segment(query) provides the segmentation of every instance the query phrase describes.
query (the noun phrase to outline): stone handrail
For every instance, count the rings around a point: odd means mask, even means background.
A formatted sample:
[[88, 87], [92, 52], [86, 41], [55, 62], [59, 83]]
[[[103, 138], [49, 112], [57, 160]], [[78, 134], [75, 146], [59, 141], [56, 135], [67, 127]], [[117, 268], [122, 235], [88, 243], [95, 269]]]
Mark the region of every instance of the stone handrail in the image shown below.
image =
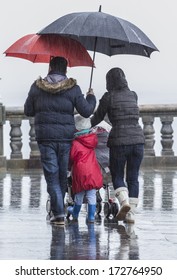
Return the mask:
[[[24, 114], [22, 107], [6, 107], [4, 117], [0, 115], [0, 168], [4, 167], [8, 169], [9, 168], [17, 168], [40, 167], [40, 156], [37, 144], [35, 140], [34, 122], [34, 118], [27, 118]], [[145, 151], [143, 163], [143, 166], [163, 166], [167, 167], [173, 166], [177, 167], [177, 158], [174, 152], [173, 147], [174, 141], [173, 137], [174, 133], [173, 126], [174, 120], [177, 116], [177, 104], [159, 105], [140, 105], [140, 121], [142, 125], [145, 137]], [[9, 134], [10, 138], [9, 143], [11, 150], [10, 159], [7, 158], [3, 151], [3, 128], [7, 123], [8, 121], [10, 125], [10, 130]], [[159, 119], [161, 124], [160, 135], [161, 133], [161, 139], [158, 144], [161, 148], [161, 155], [157, 157], [154, 146], [156, 141], [155, 136], [156, 130], [155, 132], [154, 124], [156, 119]], [[23, 131], [22, 130], [22, 123], [25, 121], [29, 122], [29, 142], [22, 142]], [[22, 145], [29, 145], [30, 149], [29, 158], [25, 159], [23, 158], [22, 149]], [[5, 111], [1, 109], [2, 105], [0, 105], [0, 114]]]

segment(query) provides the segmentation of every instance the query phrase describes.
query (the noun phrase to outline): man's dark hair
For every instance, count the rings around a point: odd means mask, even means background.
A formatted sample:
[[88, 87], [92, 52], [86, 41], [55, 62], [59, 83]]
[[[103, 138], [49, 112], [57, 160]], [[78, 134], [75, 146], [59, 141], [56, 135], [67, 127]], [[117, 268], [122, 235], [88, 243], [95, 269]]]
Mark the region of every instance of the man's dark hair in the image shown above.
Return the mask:
[[67, 66], [67, 60], [63, 57], [56, 57], [52, 58], [50, 62], [50, 66], [52, 71], [57, 71], [61, 73], [62, 74], [66, 74]]

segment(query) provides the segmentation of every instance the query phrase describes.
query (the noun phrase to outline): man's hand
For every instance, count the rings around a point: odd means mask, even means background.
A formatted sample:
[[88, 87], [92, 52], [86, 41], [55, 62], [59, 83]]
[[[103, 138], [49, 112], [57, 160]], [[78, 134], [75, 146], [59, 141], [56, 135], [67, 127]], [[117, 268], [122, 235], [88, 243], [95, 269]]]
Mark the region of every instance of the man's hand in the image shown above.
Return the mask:
[[85, 94], [88, 95], [90, 94], [94, 95], [93, 89], [89, 89], [87, 93]]

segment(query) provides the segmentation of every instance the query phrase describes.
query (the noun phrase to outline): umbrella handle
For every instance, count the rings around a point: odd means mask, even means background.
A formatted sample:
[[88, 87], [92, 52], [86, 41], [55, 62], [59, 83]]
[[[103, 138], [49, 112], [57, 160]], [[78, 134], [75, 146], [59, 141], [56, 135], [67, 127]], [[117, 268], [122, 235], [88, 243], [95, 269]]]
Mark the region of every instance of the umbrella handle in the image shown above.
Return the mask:
[[92, 86], [93, 70], [94, 66], [95, 55], [95, 51], [93, 57], [93, 65], [91, 69], [91, 73], [90, 80], [89, 90], [91, 90]]

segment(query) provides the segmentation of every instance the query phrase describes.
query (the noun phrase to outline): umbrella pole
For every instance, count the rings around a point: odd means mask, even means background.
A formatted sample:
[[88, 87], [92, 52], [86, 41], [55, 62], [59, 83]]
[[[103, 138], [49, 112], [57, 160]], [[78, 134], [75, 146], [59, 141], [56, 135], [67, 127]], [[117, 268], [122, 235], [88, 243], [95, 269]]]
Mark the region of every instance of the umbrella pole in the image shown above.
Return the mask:
[[93, 64], [91, 70], [90, 84], [89, 89], [90, 90], [92, 85], [93, 71], [95, 59], [96, 48], [97, 40], [97, 36], [95, 39], [94, 47], [93, 60]]
[[[91, 71], [90, 83], [89, 90], [90, 90], [92, 85], [93, 71], [95, 59], [96, 48], [97, 42], [97, 38], [96, 36], [94, 46], [93, 61], [93, 65]], [[101, 12], [101, 4], [99, 7], [99, 12]]]

